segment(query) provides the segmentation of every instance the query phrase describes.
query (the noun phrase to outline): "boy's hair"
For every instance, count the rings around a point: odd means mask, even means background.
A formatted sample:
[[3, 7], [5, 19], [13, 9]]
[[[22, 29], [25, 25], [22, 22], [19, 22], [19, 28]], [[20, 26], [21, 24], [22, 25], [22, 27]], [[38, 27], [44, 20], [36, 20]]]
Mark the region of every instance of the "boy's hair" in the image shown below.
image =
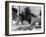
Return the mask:
[[16, 8], [12, 8], [12, 12], [13, 11], [17, 13], [17, 9]]

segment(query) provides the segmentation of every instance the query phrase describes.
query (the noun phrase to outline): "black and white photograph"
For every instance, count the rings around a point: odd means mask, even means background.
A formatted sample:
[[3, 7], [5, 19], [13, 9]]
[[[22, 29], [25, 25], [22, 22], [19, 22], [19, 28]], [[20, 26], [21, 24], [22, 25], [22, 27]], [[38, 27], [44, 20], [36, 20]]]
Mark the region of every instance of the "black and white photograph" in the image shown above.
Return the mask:
[[37, 30], [41, 29], [41, 7], [31, 6], [12, 6], [12, 30], [15, 31], [26, 31], [30, 30], [30, 31], [34, 29], [38, 29]]
[[36, 4], [32, 3], [20, 3], [16, 2], [18, 3], [9, 3], [9, 34], [27, 34], [31, 33], [29, 34], [37, 33], [35, 34], [40, 33], [44, 33], [44, 4], [39, 3], [41, 4], [38, 4], [34, 3]]

